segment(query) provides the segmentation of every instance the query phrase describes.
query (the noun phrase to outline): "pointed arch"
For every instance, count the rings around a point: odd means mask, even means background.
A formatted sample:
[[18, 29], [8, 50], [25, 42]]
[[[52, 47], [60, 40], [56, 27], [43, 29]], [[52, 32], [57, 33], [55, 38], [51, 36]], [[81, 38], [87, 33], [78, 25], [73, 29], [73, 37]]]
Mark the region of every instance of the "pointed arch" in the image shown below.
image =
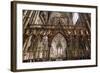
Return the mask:
[[61, 33], [57, 33], [52, 40], [51, 44], [50, 53], [50, 57], [53, 58], [58, 59], [58, 58], [62, 59], [66, 57], [66, 50], [65, 52], [67, 45], [67, 44], [66, 40], [62, 34]]

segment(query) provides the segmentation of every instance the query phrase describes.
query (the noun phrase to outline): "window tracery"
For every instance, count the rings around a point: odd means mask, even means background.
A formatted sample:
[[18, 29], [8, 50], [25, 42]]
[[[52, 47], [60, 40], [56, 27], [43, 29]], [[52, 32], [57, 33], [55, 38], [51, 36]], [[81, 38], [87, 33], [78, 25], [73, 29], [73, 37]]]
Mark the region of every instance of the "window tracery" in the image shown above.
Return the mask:
[[23, 39], [24, 37], [23, 44], [23, 62], [32, 62], [45, 61], [68, 60], [86, 59], [90, 59], [91, 57], [90, 53], [91, 47], [90, 48], [91, 41], [90, 36], [91, 38], [91, 32], [90, 28], [91, 28], [90, 22], [90, 18], [91, 18], [89, 13], [82, 13], [62, 12], [44, 11], [27, 10], [23, 10]]

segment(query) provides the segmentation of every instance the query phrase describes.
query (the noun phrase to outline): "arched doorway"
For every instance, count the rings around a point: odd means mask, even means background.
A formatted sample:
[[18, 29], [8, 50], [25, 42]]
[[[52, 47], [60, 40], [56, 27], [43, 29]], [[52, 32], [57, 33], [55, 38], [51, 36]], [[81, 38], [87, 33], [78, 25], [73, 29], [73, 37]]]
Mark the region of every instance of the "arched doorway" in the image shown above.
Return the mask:
[[61, 33], [57, 33], [59, 34], [55, 35], [53, 39], [52, 39], [50, 51], [50, 58], [53, 60], [62, 60], [66, 58], [66, 46], [67, 48], [66, 44], [67, 46], [66, 39], [64, 37]]

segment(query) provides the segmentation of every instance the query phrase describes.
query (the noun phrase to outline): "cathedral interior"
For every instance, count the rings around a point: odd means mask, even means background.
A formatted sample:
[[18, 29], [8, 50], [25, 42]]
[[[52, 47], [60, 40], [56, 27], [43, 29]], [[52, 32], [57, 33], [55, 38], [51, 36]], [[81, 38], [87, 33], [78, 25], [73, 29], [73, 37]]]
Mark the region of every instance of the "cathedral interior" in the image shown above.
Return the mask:
[[23, 62], [27, 63], [28, 62], [35, 62], [52, 61], [56, 61], [73, 60], [78, 60], [91, 59], [91, 15], [90, 13], [86, 13], [70, 12], [65, 12], [47, 11], [29, 10], [23, 10], [22, 13], [23, 13], [22, 17], [23, 27]]

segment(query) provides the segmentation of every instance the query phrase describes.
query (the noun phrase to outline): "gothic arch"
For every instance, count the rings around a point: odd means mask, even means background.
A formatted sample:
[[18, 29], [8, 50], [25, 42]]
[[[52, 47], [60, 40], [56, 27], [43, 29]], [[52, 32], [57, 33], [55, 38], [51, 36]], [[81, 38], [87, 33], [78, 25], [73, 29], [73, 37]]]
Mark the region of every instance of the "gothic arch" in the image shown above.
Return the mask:
[[50, 57], [56, 59], [62, 59], [66, 57], [66, 51], [67, 43], [65, 38], [61, 33], [57, 33], [53, 38], [51, 44], [50, 53]]

